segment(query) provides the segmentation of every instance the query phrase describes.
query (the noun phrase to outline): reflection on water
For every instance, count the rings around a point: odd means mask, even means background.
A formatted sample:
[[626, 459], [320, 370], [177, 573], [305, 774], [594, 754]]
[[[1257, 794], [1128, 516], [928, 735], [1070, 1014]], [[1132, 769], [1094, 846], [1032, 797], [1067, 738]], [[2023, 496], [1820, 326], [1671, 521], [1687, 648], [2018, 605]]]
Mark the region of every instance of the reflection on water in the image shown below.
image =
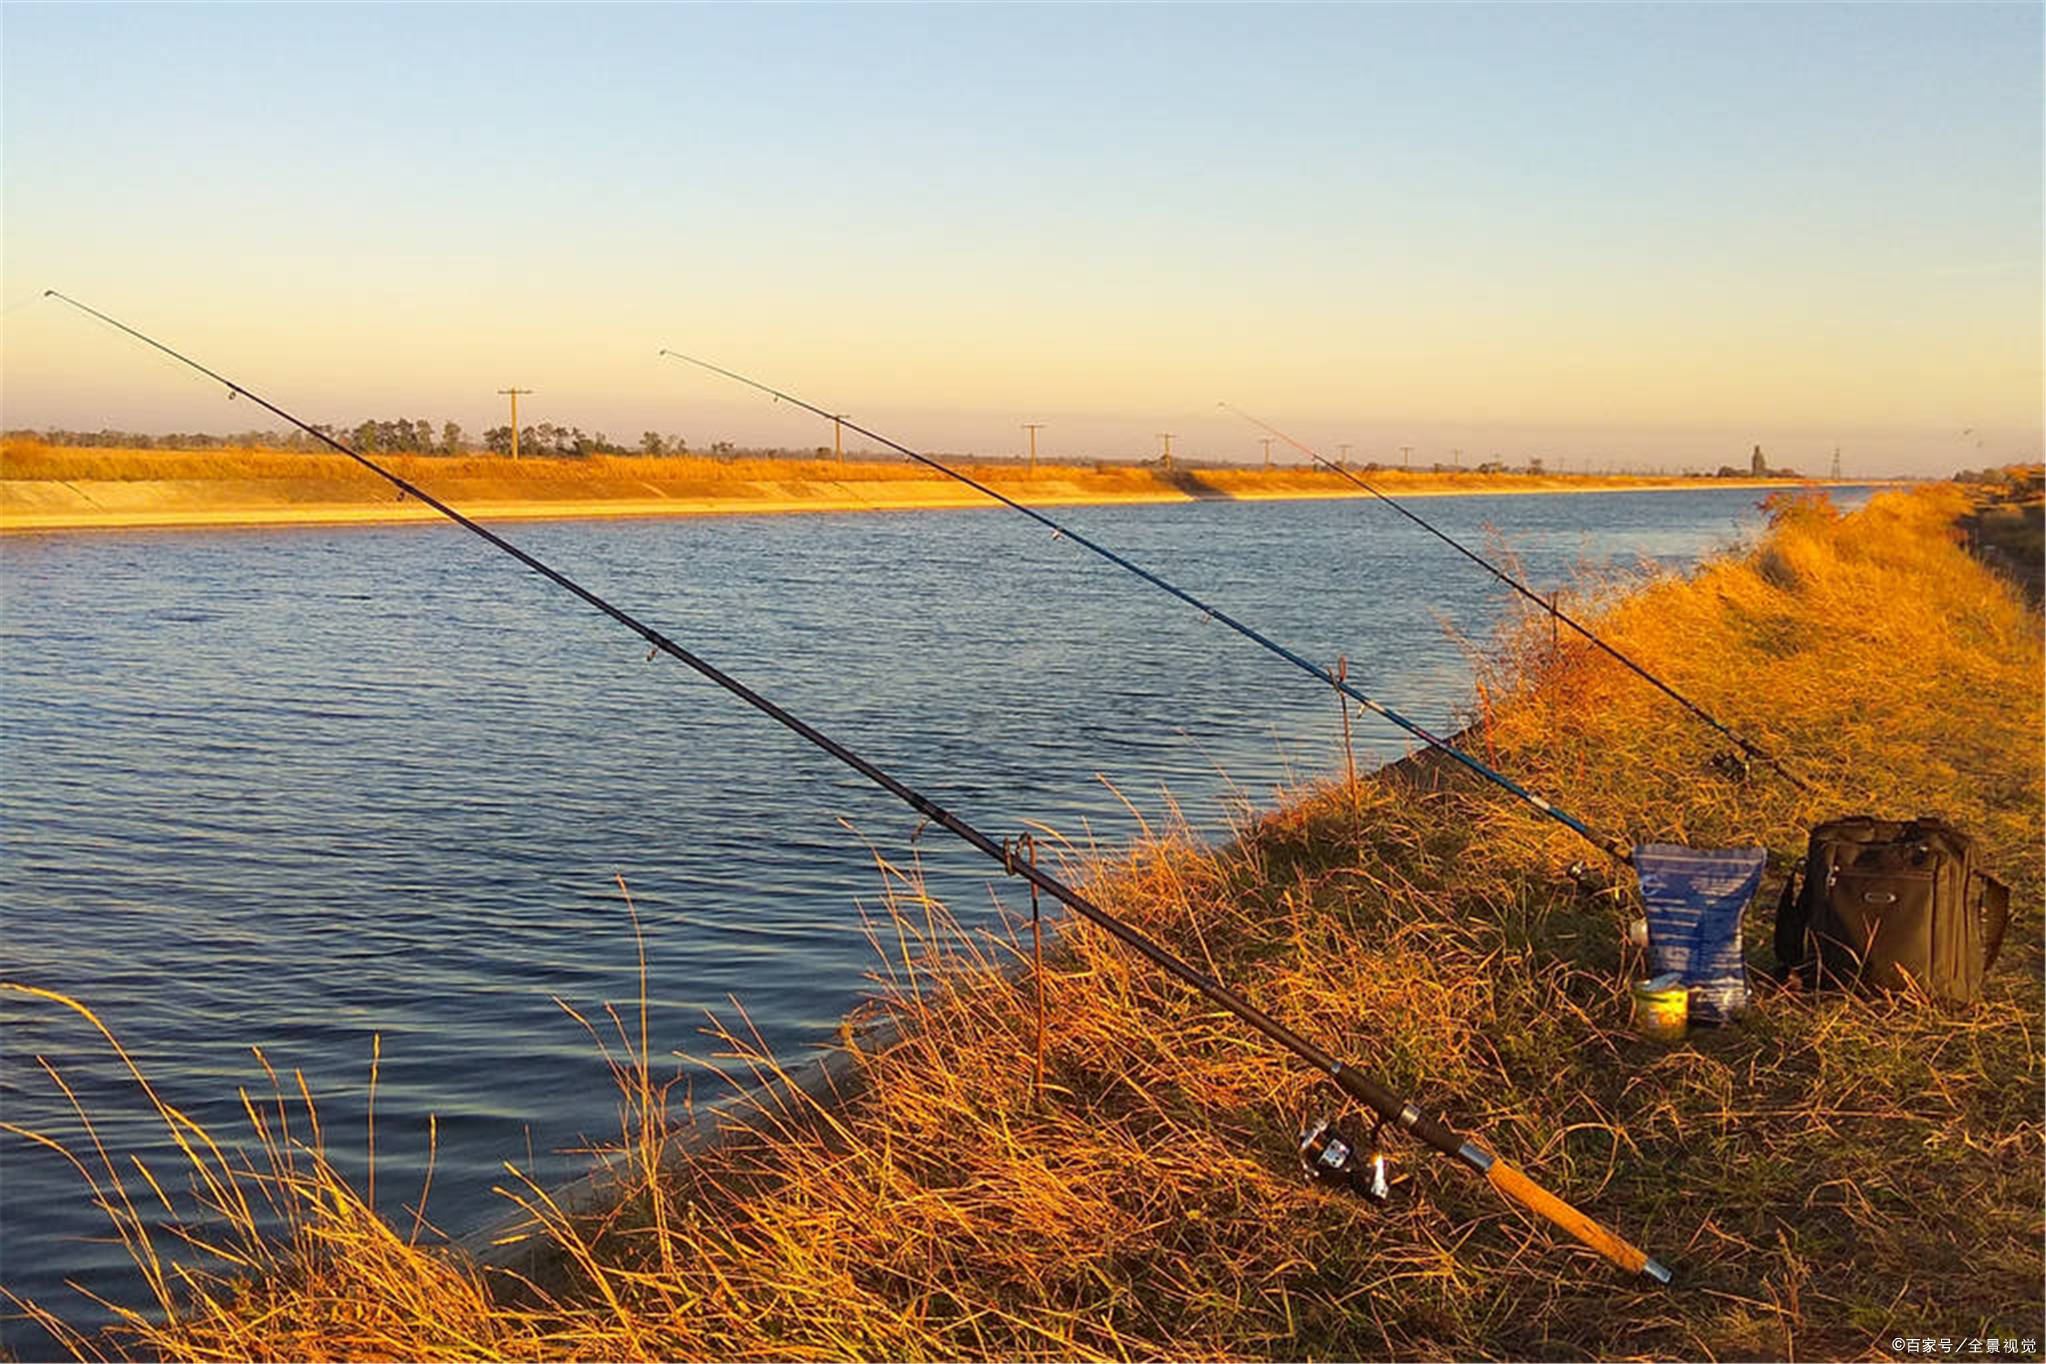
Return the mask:
[[[490, 1216], [499, 1161], [533, 1150], [542, 1179], [568, 1168], [558, 1149], [616, 1128], [607, 1071], [554, 997], [585, 1007], [634, 994], [634, 947], [613, 874], [629, 879], [646, 932], [657, 1046], [693, 1050], [703, 1011], [735, 997], [784, 1056], [822, 1038], [862, 992], [869, 957], [856, 906], [879, 886], [866, 840], [902, 855], [917, 816], [589, 610], [451, 526], [22, 537], [0, 541], [6, 974], [92, 1003], [169, 1098], [200, 1121], [239, 1131], [237, 1086], [263, 1084], [249, 1047], [308, 1075], [344, 1170], [361, 1150], [371, 1034], [383, 1035], [377, 1114], [380, 1190], [417, 1189], [431, 1112], [441, 1124], [431, 1217], [458, 1232]], [[1231, 785], [1256, 803], [1339, 762], [1339, 716], [1330, 692], [1190, 610], [1007, 512], [991, 511], [515, 525], [510, 536], [997, 835], [1042, 820], [1078, 840], [1122, 841], [1134, 824], [1104, 779], [1153, 817], [1171, 795], [1204, 833], [1225, 831]], [[1360, 501], [1069, 509], [1066, 519], [1318, 660], [1349, 656], [1352, 681], [1431, 727], [1453, 725], [1469, 684], [1459, 633], [1482, 640], [1506, 608], [1506, 591], [1378, 507]], [[1581, 558], [1685, 564], [1755, 523], [1752, 491], [1429, 500], [1423, 512], [1473, 543], [1495, 522], [1538, 584], [1554, 584]], [[10, 1138], [0, 1150], [0, 1283], [71, 1309], [63, 1277], [124, 1293], [103, 1223], [62, 1161]], [[8, 1119], [62, 1134], [73, 1129], [35, 1056], [60, 1064], [116, 1149], [153, 1149], [136, 1097], [81, 1023], [51, 1007], [0, 1001], [0, 1093]], [[989, 906], [986, 867], [932, 837], [919, 845], [935, 888], [969, 916]], [[1359, 724], [1360, 759], [1404, 752], [1403, 736]]]

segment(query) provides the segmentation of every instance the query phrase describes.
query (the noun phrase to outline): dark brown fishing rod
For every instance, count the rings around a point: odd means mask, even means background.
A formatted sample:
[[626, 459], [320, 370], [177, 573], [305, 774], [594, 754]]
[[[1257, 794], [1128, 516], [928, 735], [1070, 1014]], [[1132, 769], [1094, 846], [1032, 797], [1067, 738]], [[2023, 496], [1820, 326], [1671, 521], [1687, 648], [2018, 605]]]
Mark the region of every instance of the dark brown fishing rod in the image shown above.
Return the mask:
[[878, 766], [620, 608], [405, 479], [259, 395], [159, 341], [54, 289], [47, 293], [226, 386], [231, 395], [245, 397], [491, 544], [640, 636], [656, 651], [665, 653], [879, 786], [1004, 868], [1007, 874], [1022, 878], [1317, 1069], [1350, 1096], [1371, 1108], [1384, 1120], [1484, 1176], [1499, 1192], [1558, 1226], [1620, 1268], [1668, 1284], [1668, 1268], [1545, 1189], [1513, 1167], [1357, 1069], [1342, 1062], [1061, 881], [1013, 855], [1009, 849]]
[[1347, 696], [1375, 714], [1395, 724], [1484, 779], [1494, 783], [1549, 818], [1562, 824], [1621, 864], [1632, 864], [1631, 848], [1621, 839], [1592, 830], [1586, 823], [1434, 733], [1392, 707], [1369, 696], [1334, 671], [1320, 665], [1205, 600], [1043, 512], [1006, 495], [945, 462], [889, 438], [794, 395], [711, 362], [663, 348], [660, 354], [715, 373], [850, 429], [971, 488], [1054, 531], [1054, 535], [1087, 550], [1200, 611], [1206, 616]]
[[1811, 795], [1815, 789], [1762, 747], [1740, 735], [1673, 687], [1510, 573], [1479, 554], [1384, 492], [1275, 426], [1223, 400], [1218, 405], [1278, 438], [1374, 497], [1481, 568], [1562, 623], [1674, 701], [1753, 758], [1772, 768], [1801, 791]]

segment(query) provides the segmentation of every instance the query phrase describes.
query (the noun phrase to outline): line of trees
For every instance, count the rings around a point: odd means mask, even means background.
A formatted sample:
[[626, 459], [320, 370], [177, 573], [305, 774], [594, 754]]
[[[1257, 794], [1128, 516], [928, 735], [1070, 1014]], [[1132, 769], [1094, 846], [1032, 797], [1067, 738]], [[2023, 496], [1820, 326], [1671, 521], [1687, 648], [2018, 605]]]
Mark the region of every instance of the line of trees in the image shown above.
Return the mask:
[[94, 431], [80, 431], [55, 428], [15, 428], [1, 433], [8, 440], [38, 441], [50, 445], [78, 448], [201, 449], [224, 448], [309, 448], [318, 444], [296, 430], [288, 434], [269, 430], [255, 430], [230, 434], [196, 433], [155, 434], [105, 429]]
[[[596, 455], [617, 455], [640, 454], [653, 456], [690, 454], [685, 438], [651, 431], [644, 432], [636, 448], [613, 442], [602, 431], [587, 436], [579, 427], [563, 427], [550, 422], [521, 426], [518, 438], [519, 454], [570, 458]], [[493, 454], [508, 455], [512, 449], [511, 429], [508, 424], [491, 428], [483, 434], [484, 448]], [[719, 443], [723, 451], [730, 451], [730, 443]]]
[[[65, 447], [198, 450], [225, 448], [257, 448], [309, 452], [325, 451], [328, 447], [303, 431], [252, 430], [233, 433], [148, 433], [110, 429], [88, 431], [53, 428], [20, 428], [4, 431], [5, 438]], [[456, 456], [483, 451], [509, 455], [512, 435], [508, 424], [484, 431], [480, 445], [471, 439], [458, 422], [402, 419], [366, 419], [350, 427], [315, 423], [315, 429], [361, 452]], [[573, 458], [597, 455], [686, 455], [691, 452], [685, 437], [647, 431], [633, 448], [613, 441], [604, 433], [585, 434], [580, 428], [544, 422], [520, 427], [520, 455]], [[709, 452], [722, 455], [735, 453], [731, 442], [716, 442]]]
[[[33, 440], [52, 445], [79, 448], [116, 448], [197, 450], [223, 448], [256, 448], [310, 451], [328, 448], [302, 431], [253, 430], [227, 434], [178, 432], [157, 434], [107, 429], [88, 431], [22, 428], [5, 431], [7, 439]], [[459, 454], [472, 450], [459, 423], [443, 422], [437, 430], [428, 420], [392, 420], [366, 420], [346, 429], [318, 423], [315, 428], [364, 452]]]
[[[699, 454], [717, 458], [829, 459], [831, 449], [742, 448], [729, 441], [715, 441], [698, 453], [682, 435], [645, 431], [635, 446], [613, 441], [604, 432], [586, 433], [578, 427], [541, 422], [520, 427], [518, 447], [521, 457], [582, 458], [601, 455], [684, 456]], [[315, 424], [315, 429], [365, 454], [385, 453], [450, 457], [481, 452], [509, 456], [512, 446], [510, 425], [493, 426], [473, 440], [457, 422], [420, 419], [367, 419], [352, 426]], [[253, 448], [315, 453], [329, 450], [323, 443], [301, 431], [252, 430], [234, 433], [148, 433], [107, 429], [88, 431], [53, 428], [15, 428], [0, 433], [5, 438], [65, 447], [182, 450]], [[873, 458], [864, 450], [849, 457]]]

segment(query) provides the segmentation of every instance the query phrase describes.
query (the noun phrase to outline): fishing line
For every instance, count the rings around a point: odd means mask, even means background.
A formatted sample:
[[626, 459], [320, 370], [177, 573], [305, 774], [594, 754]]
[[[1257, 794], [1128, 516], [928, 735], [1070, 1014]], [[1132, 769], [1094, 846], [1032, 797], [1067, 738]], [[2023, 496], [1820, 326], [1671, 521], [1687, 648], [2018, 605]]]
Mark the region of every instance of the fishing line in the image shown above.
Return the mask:
[[57, 290], [45, 292], [204, 375], [277, 416], [466, 529], [640, 636], [654, 650], [668, 655], [863, 776], [998, 864], [1010, 875], [1025, 880], [1315, 1068], [1348, 1095], [1373, 1109], [1382, 1119], [1483, 1176], [1499, 1192], [1550, 1221], [1621, 1268], [1667, 1285], [1672, 1276], [1665, 1266], [1529, 1179], [1524, 1173], [1354, 1067], [1338, 1059], [1098, 905], [865, 758], [592, 591], [393, 472], [256, 393], [157, 340]]
[[665, 348], [659, 354], [680, 360], [730, 379], [832, 421], [970, 487], [1053, 530], [1055, 538], [1066, 538], [1182, 601], [1347, 696], [1582, 836], [1596, 848], [1622, 863], [1631, 863], [1631, 849], [1620, 840], [1594, 832], [1589, 826], [1390, 707], [1370, 697], [1331, 670], [1317, 664], [1224, 611], [1040, 511], [1010, 497], [934, 457], [926, 455], [784, 391], [712, 363]]
[[1453, 549], [1538, 606], [1687, 710], [1751, 757], [1763, 762], [1806, 794], [1814, 794], [1814, 788], [1765, 749], [1743, 737], [1670, 685], [1514, 576], [1471, 549], [1390, 496], [1273, 425], [1225, 401], [1217, 405], [1268, 432], [1359, 487]]

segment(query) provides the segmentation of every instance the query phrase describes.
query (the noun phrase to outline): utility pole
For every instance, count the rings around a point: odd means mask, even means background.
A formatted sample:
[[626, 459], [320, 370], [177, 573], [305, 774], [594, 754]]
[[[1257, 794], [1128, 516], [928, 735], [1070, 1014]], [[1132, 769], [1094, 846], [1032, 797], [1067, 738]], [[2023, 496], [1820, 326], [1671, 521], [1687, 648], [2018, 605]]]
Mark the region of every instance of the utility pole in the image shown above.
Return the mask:
[[1162, 466], [1164, 471], [1169, 473], [1172, 467], [1171, 458], [1171, 442], [1175, 433], [1156, 433], [1163, 443], [1162, 456]]
[[1348, 464], [1348, 453], [1352, 446], [1350, 443], [1343, 443], [1338, 445], [1339, 451], [1339, 455], [1338, 468], [1347, 468]]
[[511, 427], [511, 456], [515, 461], [518, 457], [519, 439], [519, 425], [517, 411], [517, 397], [523, 395], [530, 395], [533, 391], [514, 387], [496, 391], [501, 395], [508, 395], [510, 399]]
[[1399, 447], [1402, 455], [1402, 467], [1410, 467], [1410, 456], [1413, 447], [1406, 445]]
[[1023, 424], [1023, 428], [1029, 433], [1028, 471], [1032, 474], [1035, 472], [1037, 459], [1037, 431], [1046, 424], [1039, 422]]
[[1272, 438], [1260, 438], [1263, 449], [1263, 467], [1268, 470], [1272, 468], [1271, 449], [1274, 442]]
[[834, 422], [834, 454], [836, 462], [842, 465], [844, 461], [842, 445], [842, 424], [849, 414], [833, 414], [832, 418]]
[[1832, 453], [1831, 470], [1831, 479], [1836, 482], [1842, 480], [1841, 455], [1840, 447], [1836, 445]]

